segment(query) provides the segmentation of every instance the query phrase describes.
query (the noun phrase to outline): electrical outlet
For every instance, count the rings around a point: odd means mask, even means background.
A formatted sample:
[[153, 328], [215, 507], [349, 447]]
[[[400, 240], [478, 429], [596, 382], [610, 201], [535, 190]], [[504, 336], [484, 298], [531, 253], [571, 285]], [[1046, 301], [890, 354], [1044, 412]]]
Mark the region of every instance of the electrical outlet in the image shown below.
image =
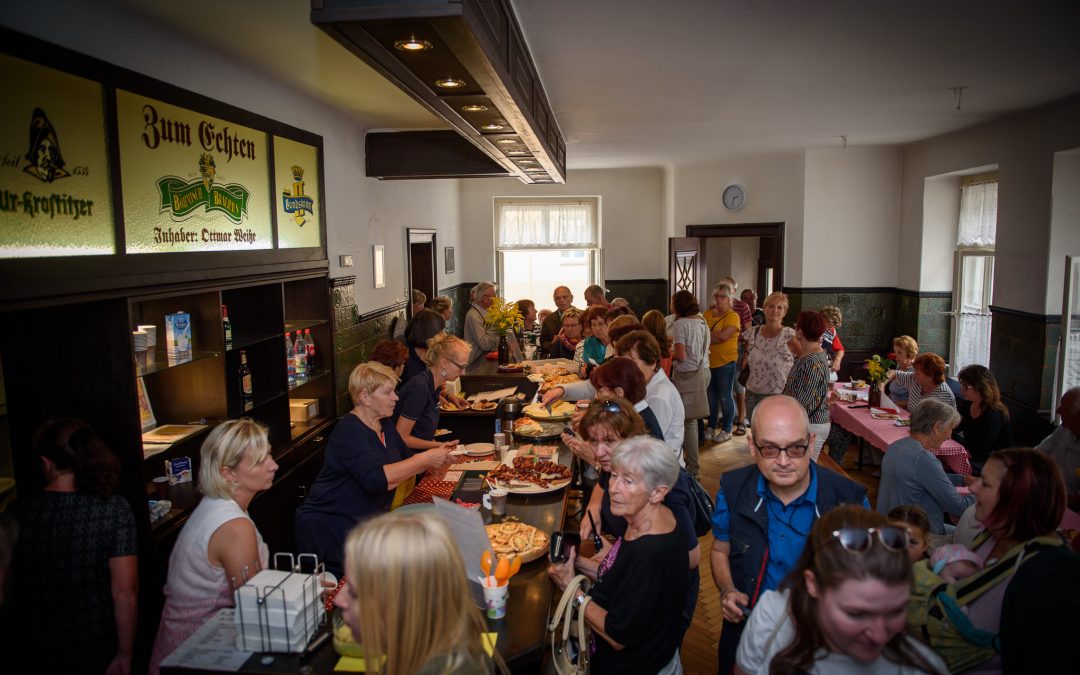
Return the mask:
[[340, 266], [345, 267], [349, 267], [353, 266], [353, 257], [350, 255], [340, 255], [339, 260]]

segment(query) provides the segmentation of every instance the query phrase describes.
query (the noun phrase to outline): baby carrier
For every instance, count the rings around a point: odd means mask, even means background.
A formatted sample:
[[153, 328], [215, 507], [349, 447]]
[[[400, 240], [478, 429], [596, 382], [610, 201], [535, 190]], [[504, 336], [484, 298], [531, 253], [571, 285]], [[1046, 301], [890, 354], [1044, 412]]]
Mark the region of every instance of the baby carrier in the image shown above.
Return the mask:
[[[914, 564], [913, 590], [908, 605], [907, 631], [921, 638], [946, 661], [951, 672], [966, 670], [982, 663], [1001, 651], [999, 635], [973, 626], [964, 608], [1000, 583], [1008, 580], [1020, 566], [1046, 548], [1062, 545], [1062, 540], [1056, 534], [1031, 539], [1012, 548], [996, 562], [977, 573], [954, 584], [948, 583], [933, 572], [927, 559]], [[977, 548], [988, 538], [984, 531], [973, 543], [972, 548]]]

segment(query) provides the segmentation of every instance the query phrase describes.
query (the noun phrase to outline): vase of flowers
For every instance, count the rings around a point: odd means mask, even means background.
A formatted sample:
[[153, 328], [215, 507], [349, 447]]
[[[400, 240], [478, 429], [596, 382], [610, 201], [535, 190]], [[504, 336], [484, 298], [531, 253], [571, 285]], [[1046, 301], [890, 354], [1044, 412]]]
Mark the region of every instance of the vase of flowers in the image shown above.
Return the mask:
[[508, 336], [513, 333], [520, 330], [523, 326], [524, 322], [516, 303], [505, 301], [501, 298], [495, 297], [485, 316], [485, 324], [499, 336], [498, 349], [498, 365], [507, 365], [510, 361], [510, 350]]
[[887, 358], [883, 358], [879, 355], [874, 355], [869, 359], [865, 360], [864, 363], [867, 373], [867, 377], [870, 388], [868, 393], [869, 405], [873, 407], [880, 407], [881, 403], [884, 386], [888, 379], [888, 375], [889, 371], [895, 368], [895, 362]]

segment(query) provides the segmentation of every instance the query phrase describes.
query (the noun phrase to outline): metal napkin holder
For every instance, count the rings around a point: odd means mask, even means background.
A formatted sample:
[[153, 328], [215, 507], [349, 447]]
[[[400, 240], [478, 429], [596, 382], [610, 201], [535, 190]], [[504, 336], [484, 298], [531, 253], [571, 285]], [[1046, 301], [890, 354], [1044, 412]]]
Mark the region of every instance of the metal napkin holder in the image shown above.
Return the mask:
[[[303, 553], [296, 557], [291, 553], [276, 553], [273, 558], [273, 571], [284, 571], [285, 575], [276, 584], [256, 585], [251, 583], [258, 575], [238, 586], [233, 582], [236, 607], [235, 622], [238, 627], [237, 647], [243, 651], [296, 653], [302, 652], [310, 639], [327, 620], [321, 599], [322, 583], [326, 565], [314, 554]], [[303, 577], [301, 585], [300, 607], [291, 606], [285, 591], [286, 584], [298, 576]], [[244, 596], [254, 596], [254, 612], [249, 601], [244, 603]], [[281, 637], [273, 634], [284, 632], [285, 649], [281, 649]], [[281, 617], [281, 627], [271, 617], [279, 612]], [[257, 637], [250, 636], [249, 628], [257, 628]], [[289, 620], [290, 608], [297, 617]], [[295, 627], [298, 619], [303, 619], [300, 627]], [[288, 563], [283, 569], [282, 560]], [[313, 572], [302, 572], [309, 568]]]

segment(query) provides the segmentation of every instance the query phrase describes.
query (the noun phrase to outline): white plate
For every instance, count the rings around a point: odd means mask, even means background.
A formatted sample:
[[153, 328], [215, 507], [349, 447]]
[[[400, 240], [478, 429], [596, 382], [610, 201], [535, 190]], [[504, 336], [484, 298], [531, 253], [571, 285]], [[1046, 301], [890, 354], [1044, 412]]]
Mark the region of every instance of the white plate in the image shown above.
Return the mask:
[[478, 443], [473, 443], [464, 446], [464, 454], [471, 456], [481, 456], [495, 453], [494, 452], [494, 443], [487, 443], [482, 442]]
[[458, 447], [448, 452], [448, 454], [454, 456], [461, 456], [469, 454], [469, 452], [466, 448], [462, 447]]
[[535, 383], [543, 383], [544, 379], [544, 376], [540, 374], [531, 374], [527, 376], [528, 380]]

